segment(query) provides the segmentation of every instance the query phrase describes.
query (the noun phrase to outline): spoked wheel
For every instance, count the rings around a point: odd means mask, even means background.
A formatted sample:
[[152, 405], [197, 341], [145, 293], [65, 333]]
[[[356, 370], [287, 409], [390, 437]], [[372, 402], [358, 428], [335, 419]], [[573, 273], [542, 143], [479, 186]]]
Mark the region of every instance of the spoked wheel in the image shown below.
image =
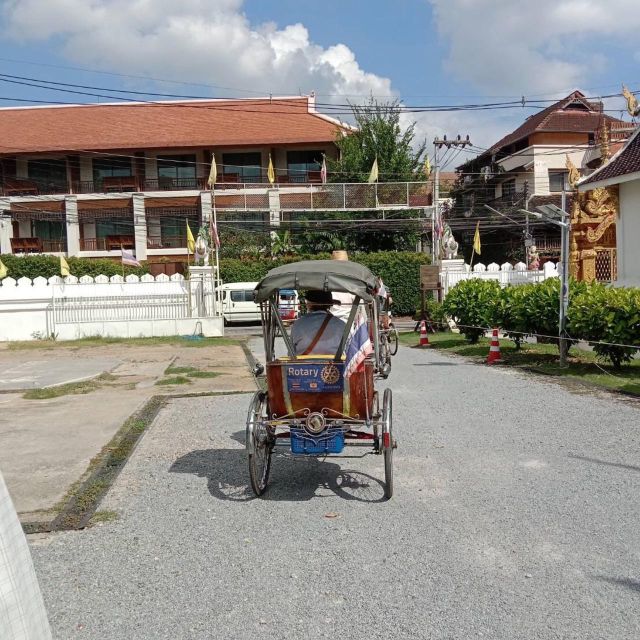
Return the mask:
[[386, 379], [389, 375], [391, 370], [391, 356], [388, 339], [386, 333], [381, 333], [379, 341], [379, 371], [382, 377]]
[[248, 454], [249, 469], [251, 486], [257, 497], [261, 495], [266, 491], [270, 469], [272, 451], [275, 439], [268, 429], [265, 424], [268, 414], [268, 406], [266, 392], [259, 391], [254, 395], [248, 412], [246, 432], [246, 446]]
[[393, 494], [393, 450], [396, 445], [392, 433], [392, 393], [390, 389], [386, 389], [384, 393], [382, 416], [382, 449], [384, 457], [385, 475], [385, 498], [390, 499]]
[[389, 347], [389, 351], [391, 356], [396, 356], [398, 349], [398, 345], [399, 339], [397, 330], [394, 324], [390, 322], [389, 324], [388, 337]]

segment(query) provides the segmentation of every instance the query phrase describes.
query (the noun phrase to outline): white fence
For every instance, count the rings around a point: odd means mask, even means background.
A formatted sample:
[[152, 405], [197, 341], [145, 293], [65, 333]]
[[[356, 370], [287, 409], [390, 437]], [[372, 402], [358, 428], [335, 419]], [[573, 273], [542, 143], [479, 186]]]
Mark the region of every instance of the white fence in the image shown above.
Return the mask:
[[546, 262], [541, 270], [528, 270], [524, 263], [518, 263], [514, 265], [507, 263], [500, 265], [492, 263], [487, 266], [479, 262], [471, 268], [468, 264], [459, 264], [452, 268], [448, 268], [443, 262], [443, 268], [440, 274], [441, 283], [443, 290], [443, 295], [446, 296], [449, 290], [461, 281], [473, 278], [498, 281], [502, 287], [521, 284], [540, 282], [552, 277], [559, 277], [558, 266], [552, 262]]
[[206, 278], [185, 279], [180, 273], [169, 277], [162, 274], [156, 277], [130, 275], [125, 278], [121, 276], [69, 277], [36, 278], [4, 279], [0, 282], [0, 341], [29, 340], [54, 336], [59, 339], [75, 339], [87, 336], [144, 337], [201, 333], [207, 336], [223, 335], [222, 317], [217, 316], [212, 282]]

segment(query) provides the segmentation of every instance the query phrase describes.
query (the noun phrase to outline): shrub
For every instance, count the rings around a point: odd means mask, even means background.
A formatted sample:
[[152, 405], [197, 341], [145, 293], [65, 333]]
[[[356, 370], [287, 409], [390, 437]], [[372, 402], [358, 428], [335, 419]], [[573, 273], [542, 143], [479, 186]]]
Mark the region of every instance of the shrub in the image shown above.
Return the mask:
[[[569, 317], [569, 332], [572, 337], [589, 341], [598, 355], [610, 361], [617, 370], [624, 363], [628, 363], [640, 347], [640, 289], [610, 288], [600, 284], [593, 284], [587, 287], [572, 300]], [[638, 348], [615, 345], [638, 345]]]
[[459, 282], [448, 294], [443, 303], [443, 309], [445, 313], [453, 318], [460, 327], [462, 332], [471, 343], [476, 343], [480, 336], [484, 334], [486, 328], [493, 326], [498, 318], [500, 287], [497, 281], [490, 280], [470, 279]]
[[[393, 300], [392, 311], [397, 315], [412, 314], [419, 302], [420, 294], [420, 265], [429, 263], [429, 257], [424, 254], [405, 252], [380, 252], [376, 253], [352, 253], [350, 259], [366, 266], [376, 275], [381, 277], [391, 293]], [[275, 260], [264, 258], [251, 260], [234, 258], [225, 258], [220, 260], [220, 274], [223, 282], [248, 282], [260, 280], [271, 269], [284, 264], [306, 259], [330, 259], [330, 254], [319, 253], [312, 256], [292, 256], [279, 258]]]
[[[55, 275], [60, 275], [60, 261], [58, 257], [43, 254], [21, 256], [4, 254], [0, 257], [7, 270], [7, 275], [17, 280], [22, 277], [34, 279], [38, 277], [50, 278]], [[106, 276], [121, 275], [123, 270], [120, 260], [79, 258], [67, 258], [71, 274], [77, 277], [88, 275], [94, 277], [101, 274]], [[149, 272], [144, 265], [140, 267], [132, 267], [124, 265], [124, 276], [131, 274], [142, 275]]]

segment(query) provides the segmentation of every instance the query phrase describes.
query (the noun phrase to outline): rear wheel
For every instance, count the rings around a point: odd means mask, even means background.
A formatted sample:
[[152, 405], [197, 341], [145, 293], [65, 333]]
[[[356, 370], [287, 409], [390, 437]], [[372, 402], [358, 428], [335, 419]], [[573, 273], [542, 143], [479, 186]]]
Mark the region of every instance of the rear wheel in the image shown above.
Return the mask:
[[397, 444], [393, 441], [392, 426], [392, 393], [390, 389], [386, 389], [384, 393], [382, 416], [382, 449], [384, 457], [385, 477], [385, 498], [390, 499], [393, 494], [393, 450]]
[[399, 339], [397, 329], [393, 323], [389, 323], [388, 338], [390, 355], [393, 356], [397, 355]]
[[268, 416], [268, 404], [265, 392], [260, 391], [255, 394], [251, 403], [247, 417], [246, 438], [246, 446], [248, 454], [249, 472], [251, 485], [255, 495], [260, 496], [266, 491], [270, 471], [271, 457], [274, 444], [274, 439], [265, 423]]

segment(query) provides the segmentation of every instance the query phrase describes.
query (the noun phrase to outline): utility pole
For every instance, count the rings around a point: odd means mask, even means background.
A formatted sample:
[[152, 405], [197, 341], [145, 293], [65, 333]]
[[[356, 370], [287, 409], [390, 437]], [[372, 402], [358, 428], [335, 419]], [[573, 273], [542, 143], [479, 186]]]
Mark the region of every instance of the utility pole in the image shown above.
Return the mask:
[[[448, 150], [452, 147], [459, 147], [463, 148], [468, 145], [472, 144], [468, 134], [464, 140], [459, 134], [455, 139], [449, 140], [445, 134], [442, 139], [436, 138], [433, 140], [434, 147], [434, 218], [436, 225], [440, 218], [439, 203], [440, 188], [439, 190], [440, 168], [438, 154], [438, 150], [445, 146]], [[432, 262], [435, 264], [437, 260], [436, 255], [436, 234], [432, 232]]]

